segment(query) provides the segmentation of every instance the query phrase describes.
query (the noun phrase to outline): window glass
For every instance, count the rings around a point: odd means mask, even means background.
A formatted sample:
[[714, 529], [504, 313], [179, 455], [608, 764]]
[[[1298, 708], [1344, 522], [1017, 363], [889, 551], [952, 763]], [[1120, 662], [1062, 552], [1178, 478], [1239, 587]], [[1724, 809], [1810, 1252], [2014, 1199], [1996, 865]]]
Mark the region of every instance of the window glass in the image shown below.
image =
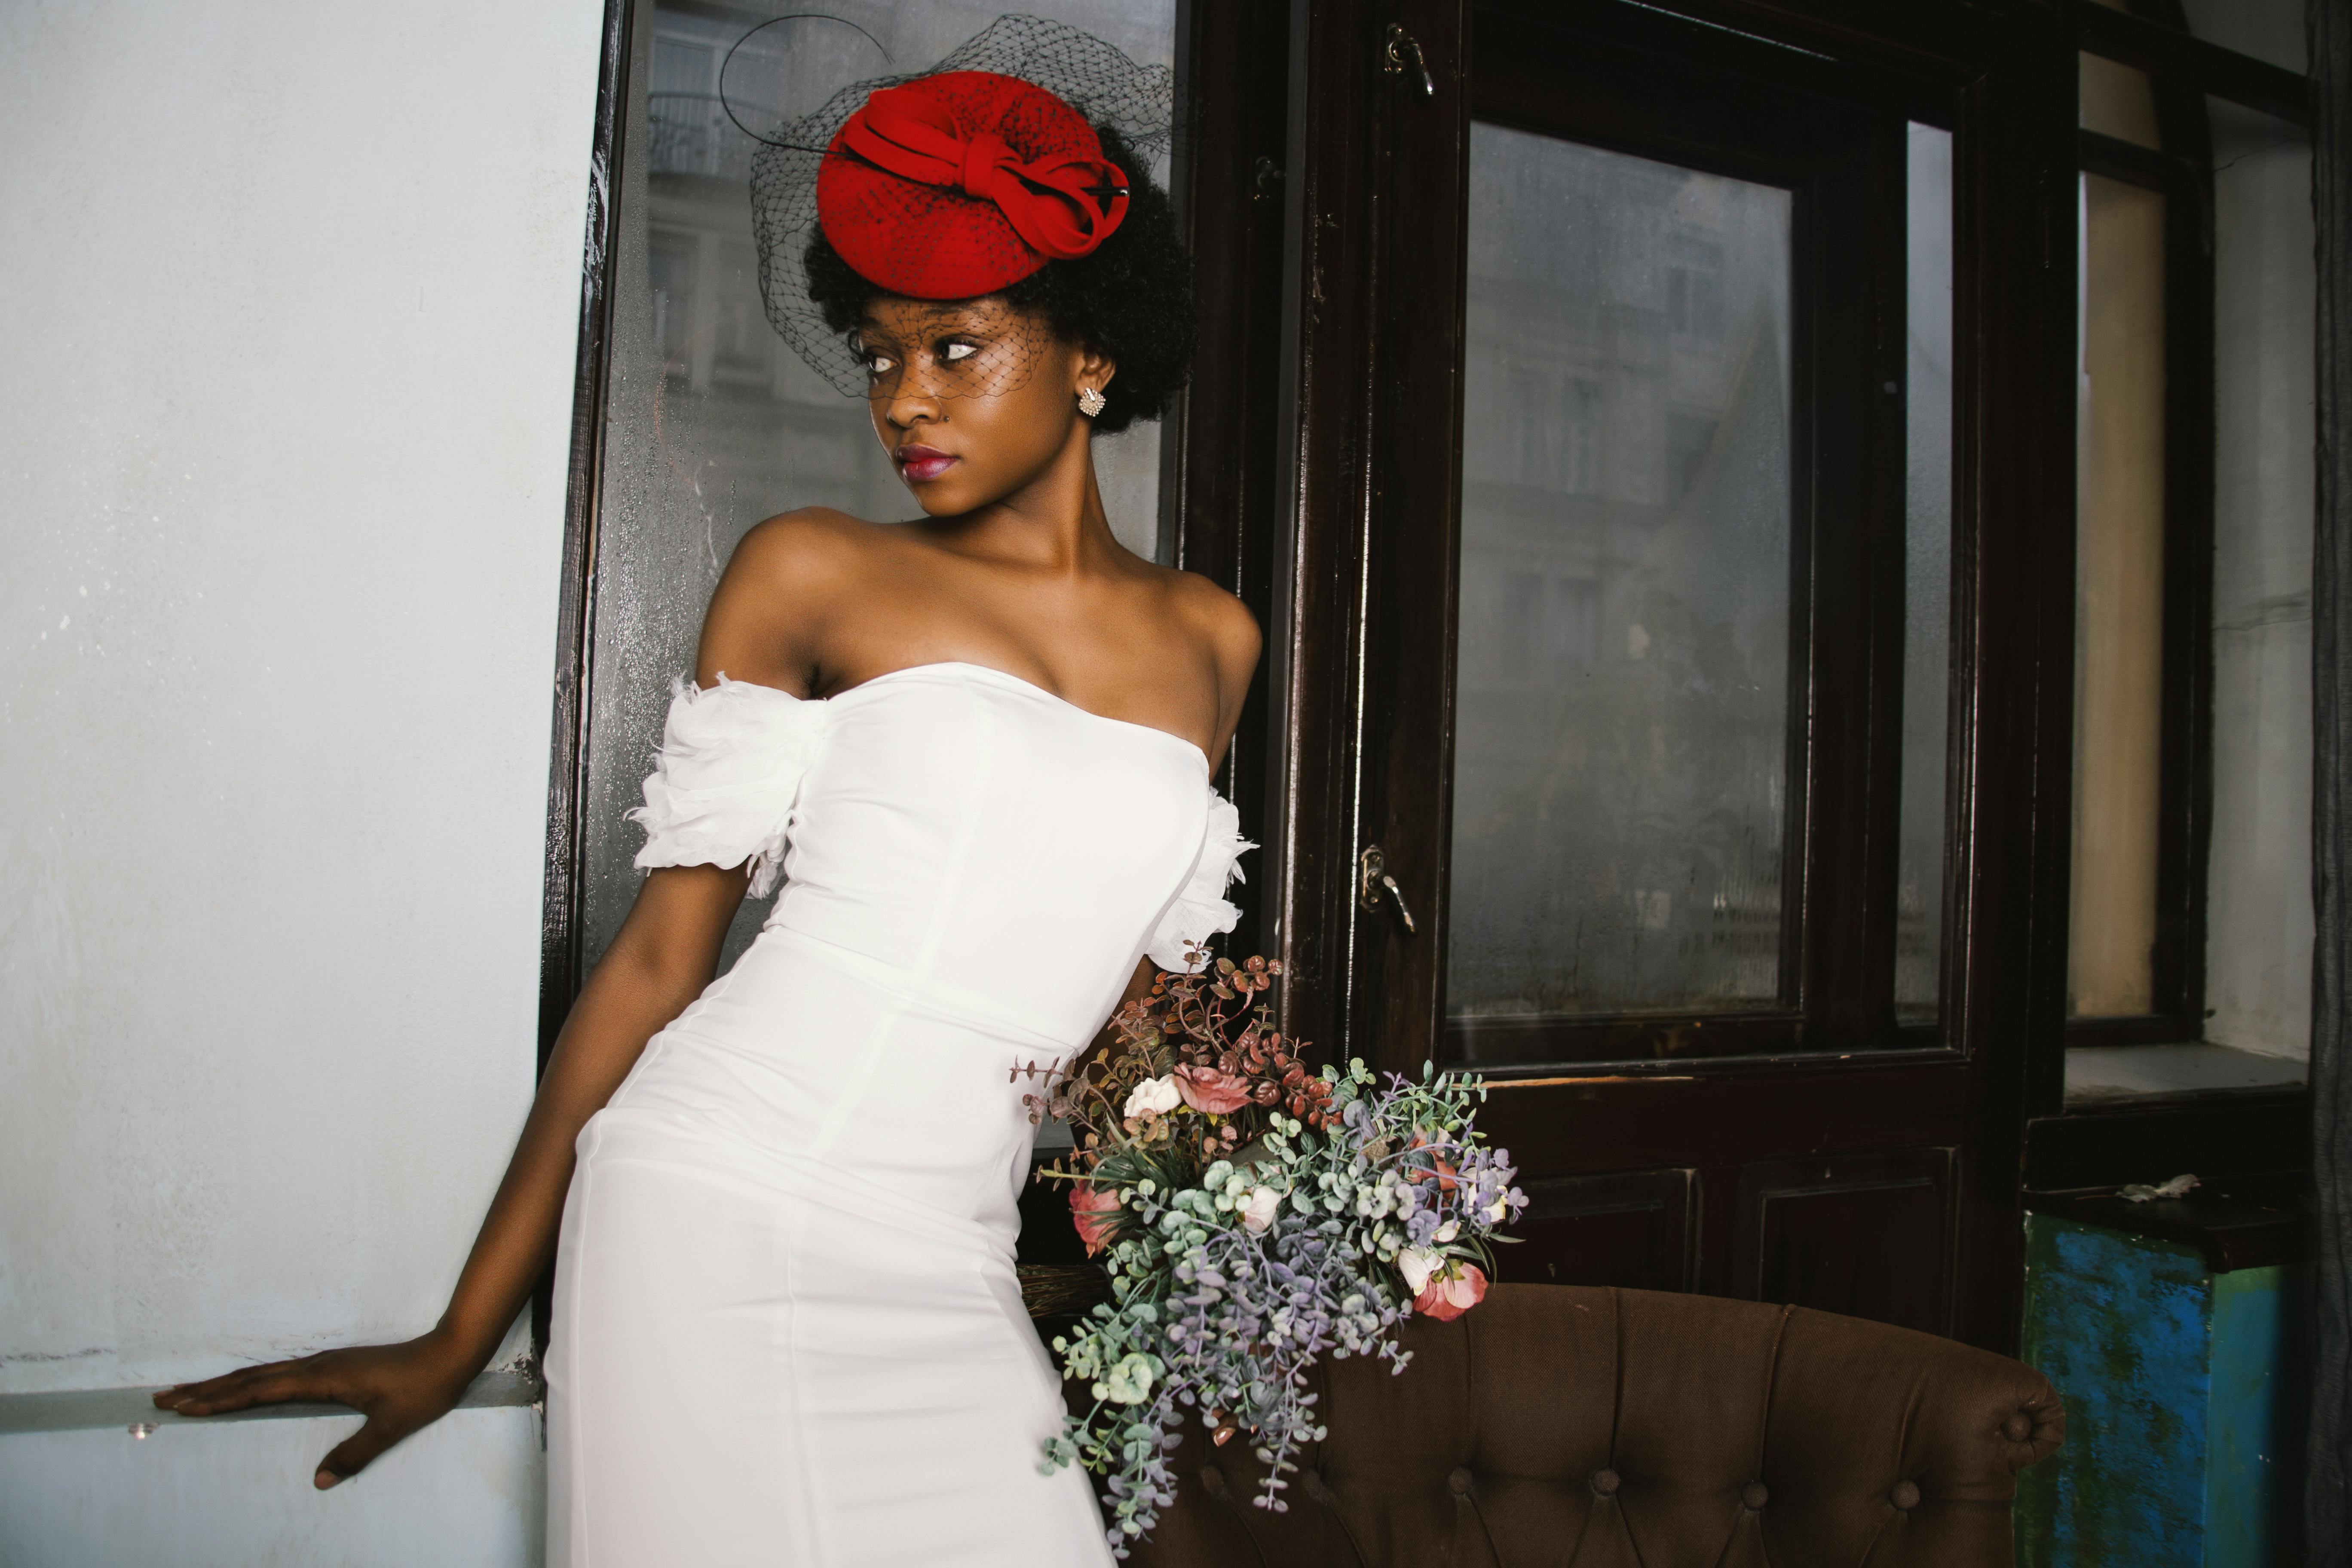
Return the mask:
[[2084, 129], [2153, 149], [2161, 145], [2153, 85], [2145, 71], [2085, 52], [2079, 57], [2079, 123]]
[[1461, 576], [1447, 992], [1455, 1025], [1520, 1016], [1757, 1008], [1779, 1000], [1791, 557], [1789, 395], [1790, 195], [1786, 190], [1479, 123], [1471, 141]]
[[[753, 125], [806, 112], [849, 81], [924, 68], [995, 20], [1001, 6], [852, 5], [838, 9], [873, 37], [825, 19], [784, 21], [753, 34], [769, 18], [806, 15], [806, 6], [639, 3], [633, 20], [635, 40], [618, 184], [619, 240], [611, 272], [613, 315], [598, 533], [585, 810], [583, 944], [590, 962], [604, 950], [635, 897], [639, 876], [629, 864], [643, 837], [622, 815], [636, 803], [674, 679], [691, 672], [699, 623], [719, 574], [742, 532], [760, 519], [803, 505], [824, 504], [882, 522], [918, 512], [881, 452], [863, 401], [842, 397], [810, 371], [768, 326], [758, 289], [748, 184], [753, 142], [726, 110]], [[1107, 510], [1121, 540], [1149, 556], [1159, 548], [1160, 426], [1144, 422], [1094, 444]], [[1088, 29], [1149, 66], [1173, 64], [1175, 0], [1060, 0], [1022, 9]], [[728, 962], [755, 935], [766, 906], [747, 904], [729, 939]]]
[[1898, 1023], [1927, 1023], [1937, 1016], [1944, 879], [1951, 568], [1952, 142], [1950, 132], [1914, 122], [1907, 131], [1907, 289], [1905, 662], [1895, 1005]]
[[2311, 714], [2311, 574], [2315, 423], [2313, 381], [2315, 309], [2310, 141], [2299, 128], [2219, 100], [2209, 100], [2213, 152], [2216, 428], [2213, 577], [2212, 827], [2208, 883], [2207, 1039], [2258, 1051], [2301, 1056], [2308, 1050], [2312, 918], [2310, 858]]
[[2166, 195], [2100, 175], [2081, 175], [2078, 318], [2078, 503], [2072, 906], [2068, 1010], [2080, 1017], [2147, 1014], [2152, 1007], [2163, 718], [2166, 332]]

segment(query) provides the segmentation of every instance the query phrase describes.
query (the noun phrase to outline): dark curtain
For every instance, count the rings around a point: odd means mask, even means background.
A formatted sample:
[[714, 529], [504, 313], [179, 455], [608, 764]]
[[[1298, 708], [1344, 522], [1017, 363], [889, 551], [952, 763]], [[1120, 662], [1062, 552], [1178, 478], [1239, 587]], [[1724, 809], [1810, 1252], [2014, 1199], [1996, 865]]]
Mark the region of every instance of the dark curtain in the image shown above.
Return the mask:
[[2347, 900], [2347, 870], [2352, 870], [2352, 0], [2308, 0], [2309, 62], [2315, 102], [2314, 188], [2317, 261], [2316, 389], [2318, 428], [2313, 598], [2315, 766], [2313, 816], [2316, 935], [2310, 1060], [2316, 1222], [2313, 1337], [2314, 1378], [2306, 1492], [2307, 1561], [2316, 1565], [2352, 1561], [2352, 1283], [2346, 1229], [2352, 1221], [2352, 996], [2347, 996], [2347, 952], [2352, 951], [2352, 900]]

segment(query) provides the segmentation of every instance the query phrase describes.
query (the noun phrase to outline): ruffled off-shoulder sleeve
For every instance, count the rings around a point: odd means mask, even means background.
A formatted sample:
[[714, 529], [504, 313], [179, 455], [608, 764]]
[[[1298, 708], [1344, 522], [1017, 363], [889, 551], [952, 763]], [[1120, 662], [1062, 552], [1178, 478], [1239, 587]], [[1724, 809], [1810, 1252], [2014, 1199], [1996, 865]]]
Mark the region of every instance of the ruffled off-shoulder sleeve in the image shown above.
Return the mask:
[[762, 897], [772, 889], [782, 865], [790, 824], [802, 778], [819, 743], [824, 708], [773, 688], [727, 679], [723, 672], [711, 689], [677, 682], [655, 771], [643, 784], [644, 805], [627, 816], [646, 829], [647, 841], [634, 861], [639, 868], [708, 864], [729, 868], [751, 862], [751, 896]]
[[1162, 918], [1145, 951], [1149, 959], [1162, 971], [1183, 973], [1190, 966], [1186, 948], [1232, 930], [1239, 919], [1239, 909], [1223, 896], [1231, 883], [1245, 880], [1238, 864], [1239, 855], [1258, 846], [1240, 837], [1237, 809], [1220, 795], [1212, 792], [1205, 839], [1190, 880]]

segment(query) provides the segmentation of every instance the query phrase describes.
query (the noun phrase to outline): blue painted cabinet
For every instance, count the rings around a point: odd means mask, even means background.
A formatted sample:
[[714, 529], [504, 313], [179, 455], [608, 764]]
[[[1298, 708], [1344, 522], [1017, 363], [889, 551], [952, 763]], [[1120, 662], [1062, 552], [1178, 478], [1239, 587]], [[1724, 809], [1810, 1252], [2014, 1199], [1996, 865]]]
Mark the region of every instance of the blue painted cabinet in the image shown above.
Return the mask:
[[2304, 1391], [2294, 1368], [2297, 1270], [2284, 1266], [2218, 1268], [2204, 1250], [2189, 1243], [2037, 1212], [2027, 1216], [2027, 1287], [2021, 1358], [2049, 1377], [2067, 1406], [2067, 1441], [2053, 1458], [2021, 1475], [2017, 1510], [2017, 1562], [2032, 1568], [2278, 1568], [2294, 1563]]

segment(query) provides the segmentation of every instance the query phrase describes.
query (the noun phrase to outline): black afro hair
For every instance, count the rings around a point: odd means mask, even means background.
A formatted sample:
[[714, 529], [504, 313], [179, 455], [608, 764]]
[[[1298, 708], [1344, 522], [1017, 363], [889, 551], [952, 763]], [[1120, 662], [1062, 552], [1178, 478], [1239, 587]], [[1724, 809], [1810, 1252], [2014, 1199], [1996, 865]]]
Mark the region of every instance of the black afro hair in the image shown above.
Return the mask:
[[[1002, 292], [1012, 308], [1042, 317], [1060, 339], [1094, 347], [1115, 360], [1118, 371], [1104, 391], [1106, 405], [1092, 425], [1105, 434], [1123, 430], [1137, 419], [1162, 416], [1189, 375], [1196, 332], [1190, 259], [1181, 241], [1169, 195], [1149, 176], [1145, 163], [1114, 131], [1097, 125], [1105, 158], [1129, 174], [1129, 205], [1121, 224], [1094, 252], [1081, 258], [1055, 260]], [[847, 335], [879, 290], [839, 257], [818, 228], [804, 255], [810, 296], [833, 331]]]

